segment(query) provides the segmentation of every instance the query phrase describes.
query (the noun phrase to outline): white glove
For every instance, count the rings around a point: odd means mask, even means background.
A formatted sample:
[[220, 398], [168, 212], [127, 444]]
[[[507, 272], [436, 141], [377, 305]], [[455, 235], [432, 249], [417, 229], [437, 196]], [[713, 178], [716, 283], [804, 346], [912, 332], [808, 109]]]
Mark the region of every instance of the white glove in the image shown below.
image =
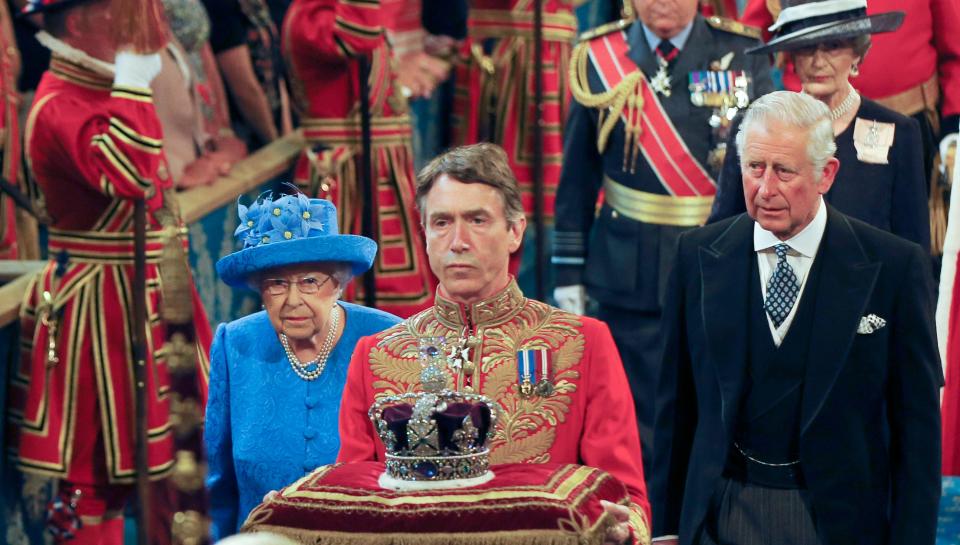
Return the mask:
[[115, 57], [115, 71], [114, 86], [126, 86], [146, 89], [161, 70], [161, 57], [159, 53], [155, 53], [143, 55], [127, 51], [119, 51]]
[[572, 285], [556, 287], [554, 291], [554, 297], [559, 307], [564, 310], [579, 315], [583, 315], [585, 311], [586, 294], [584, 285]]

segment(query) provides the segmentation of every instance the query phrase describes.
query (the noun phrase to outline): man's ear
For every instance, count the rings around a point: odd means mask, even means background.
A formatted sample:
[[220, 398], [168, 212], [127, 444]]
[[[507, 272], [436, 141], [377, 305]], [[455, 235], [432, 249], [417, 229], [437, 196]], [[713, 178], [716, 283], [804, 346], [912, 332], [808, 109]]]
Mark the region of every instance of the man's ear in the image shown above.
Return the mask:
[[839, 160], [835, 157], [831, 157], [824, 166], [821, 172], [821, 178], [818, 184], [818, 192], [821, 194], [826, 194], [831, 187], [834, 181], [840, 165]]
[[519, 249], [522, 242], [527, 222], [526, 217], [521, 214], [521, 217], [512, 223], [508, 224], [508, 233], [511, 238], [509, 246], [509, 250], [511, 254]]

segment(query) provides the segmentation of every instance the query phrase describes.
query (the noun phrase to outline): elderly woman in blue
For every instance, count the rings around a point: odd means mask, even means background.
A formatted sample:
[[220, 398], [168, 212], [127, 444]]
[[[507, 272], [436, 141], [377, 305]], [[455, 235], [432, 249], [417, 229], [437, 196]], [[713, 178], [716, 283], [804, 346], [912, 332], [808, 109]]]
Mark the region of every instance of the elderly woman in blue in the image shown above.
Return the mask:
[[338, 411], [350, 358], [358, 338], [378, 332], [399, 322], [398, 318], [385, 312], [337, 301], [345, 285], [353, 276], [369, 270], [378, 249], [374, 241], [364, 237], [338, 234], [336, 209], [330, 202], [301, 195], [263, 196], [248, 208], [239, 204], [241, 226], [236, 230], [244, 248], [219, 260], [216, 267], [221, 279], [229, 285], [256, 289], [261, 293], [264, 310], [218, 327], [211, 350], [210, 392], [206, 415], [205, 440], [209, 462], [207, 481], [211, 501], [212, 531], [215, 540], [235, 533], [251, 511], [269, 491], [286, 486], [318, 466], [334, 462], [339, 448]]

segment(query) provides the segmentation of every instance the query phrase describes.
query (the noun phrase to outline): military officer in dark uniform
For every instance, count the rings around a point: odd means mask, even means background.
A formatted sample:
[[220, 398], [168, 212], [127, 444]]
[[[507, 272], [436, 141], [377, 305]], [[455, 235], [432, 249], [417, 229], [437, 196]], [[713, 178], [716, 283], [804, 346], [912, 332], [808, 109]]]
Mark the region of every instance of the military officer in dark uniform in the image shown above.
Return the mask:
[[[625, 19], [586, 33], [572, 55], [570, 84], [574, 95], [564, 139], [564, 159], [556, 204], [556, 234], [552, 259], [558, 283], [554, 295], [561, 309], [583, 314], [586, 293], [599, 303], [598, 317], [608, 323], [624, 362], [634, 396], [645, 459], [649, 461], [654, 391], [659, 365], [658, 331], [668, 258], [680, 233], [705, 222], [715, 193], [717, 169], [722, 162], [725, 133], [733, 116], [757, 97], [773, 90], [768, 60], [744, 54], [744, 50], [758, 45], [759, 31], [727, 19], [705, 18], [697, 13], [698, 0], [680, 0], [670, 3], [654, 0], [632, 0], [639, 20]], [[598, 214], [595, 206], [602, 188], [604, 199]]]

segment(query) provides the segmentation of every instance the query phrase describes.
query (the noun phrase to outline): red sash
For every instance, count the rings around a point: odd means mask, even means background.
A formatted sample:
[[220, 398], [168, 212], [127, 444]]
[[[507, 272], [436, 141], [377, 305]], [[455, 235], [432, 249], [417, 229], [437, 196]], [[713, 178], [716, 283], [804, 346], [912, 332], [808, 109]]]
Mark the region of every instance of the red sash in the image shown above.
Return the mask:
[[[691, 153], [663, 108], [645, 76], [638, 82], [643, 103], [639, 118], [627, 119], [626, 109], [620, 114], [626, 126], [640, 126], [638, 145], [644, 157], [668, 193], [677, 197], [696, 196], [711, 196], [716, 194], [716, 183]], [[627, 55], [629, 48], [624, 31], [619, 31], [595, 38], [589, 42], [589, 58], [607, 92], [613, 89], [628, 75], [638, 69], [635, 64]]]

